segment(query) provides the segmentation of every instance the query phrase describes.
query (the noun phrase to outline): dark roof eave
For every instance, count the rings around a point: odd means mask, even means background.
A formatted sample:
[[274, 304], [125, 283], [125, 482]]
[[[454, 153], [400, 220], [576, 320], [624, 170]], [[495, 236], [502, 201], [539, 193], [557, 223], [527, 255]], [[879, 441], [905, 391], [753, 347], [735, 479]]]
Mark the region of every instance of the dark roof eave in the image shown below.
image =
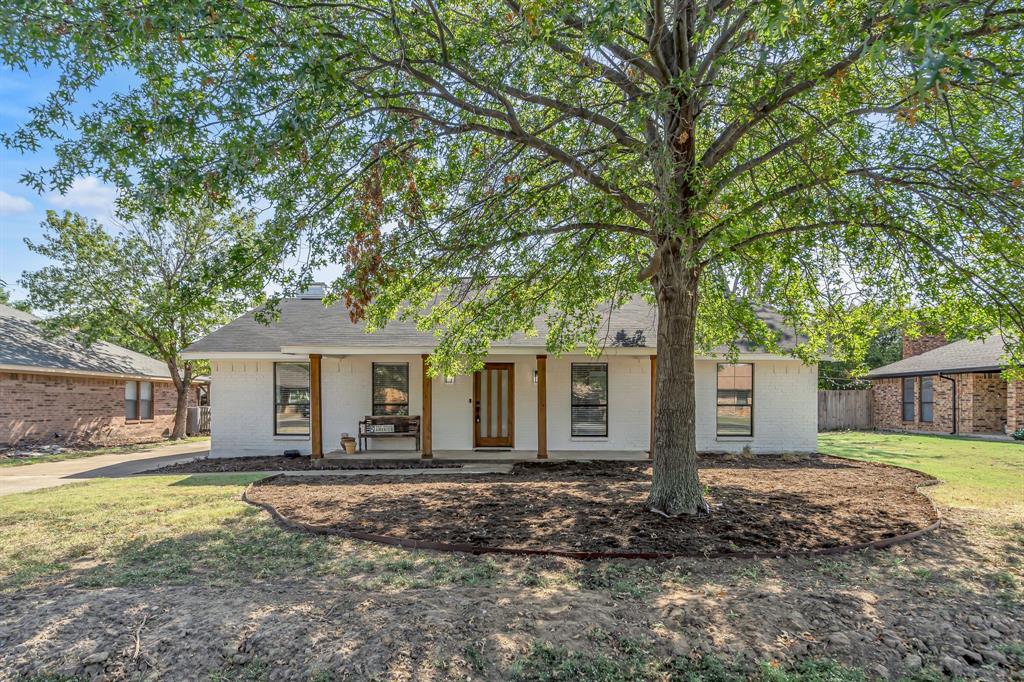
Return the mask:
[[867, 379], [899, 378], [945, 374], [961, 374], [991, 372], [1002, 372], [1004, 367], [996, 365], [994, 366], [986, 366], [963, 368], [946, 368], [887, 373], [875, 374], [870, 373], [864, 376]]

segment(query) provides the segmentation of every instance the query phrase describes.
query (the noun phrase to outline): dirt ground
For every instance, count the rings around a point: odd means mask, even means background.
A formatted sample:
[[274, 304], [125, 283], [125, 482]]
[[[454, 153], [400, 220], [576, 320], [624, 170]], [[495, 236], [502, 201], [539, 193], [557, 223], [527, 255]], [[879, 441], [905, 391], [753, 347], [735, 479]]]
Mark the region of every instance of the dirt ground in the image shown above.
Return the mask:
[[709, 517], [670, 519], [650, 513], [643, 506], [651, 481], [650, 465], [618, 462], [577, 462], [518, 465], [511, 474], [463, 476], [372, 477], [277, 478], [254, 485], [248, 499], [271, 505], [290, 521], [348, 531], [454, 544], [495, 547], [597, 552], [615, 551], [672, 553], [695, 556], [811, 550], [876, 541], [924, 528], [936, 519], [931, 502], [916, 490], [933, 479], [909, 470], [824, 457], [791, 462], [775, 459], [748, 466], [705, 461], [701, 474], [713, 512]]
[[[191, 584], [87, 589], [58, 585], [0, 596], [0, 679], [295, 680], [483, 680], [540, 679], [522, 672], [538, 642], [574, 657], [601, 657], [647, 667], [610, 668], [625, 673], [585, 679], [672, 679], [664, 670], [710, 654], [730, 661], [773, 661], [781, 667], [806, 657], [826, 658], [862, 668], [870, 679], [887, 679], [934, 669], [926, 679], [1022, 679], [1024, 620], [1020, 599], [993, 570], [990, 557], [1022, 554], [1022, 540], [981, 532], [989, 520], [970, 513], [951, 512], [943, 528], [909, 545], [845, 555], [843, 559], [703, 560], [578, 562], [551, 558], [453, 556], [391, 549], [379, 554], [364, 542], [334, 539], [353, 562], [328, 573], [223, 586], [212, 576]], [[437, 580], [436, 572], [443, 565], [449, 580]], [[43, 673], [81, 677], [44, 679]]]

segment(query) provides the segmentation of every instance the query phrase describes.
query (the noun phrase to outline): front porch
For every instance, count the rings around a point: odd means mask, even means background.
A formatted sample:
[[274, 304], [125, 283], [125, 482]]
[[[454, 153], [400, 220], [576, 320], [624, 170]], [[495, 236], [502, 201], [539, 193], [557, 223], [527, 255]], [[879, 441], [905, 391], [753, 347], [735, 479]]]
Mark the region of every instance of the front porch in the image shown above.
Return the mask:
[[[455, 462], [513, 462], [534, 461], [538, 459], [538, 452], [533, 450], [443, 450], [434, 449], [432, 459]], [[546, 458], [550, 461], [646, 461], [650, 458], [648, 452], [640, 450], [591, 450], [587, 451], [549, 450]], [[358, 461], [417, 460], [424, 456], [420, 451], [410, 450], [369, 450], [349, 454], [342, 450], [335, 450], [323, 453], [324, 459]]]

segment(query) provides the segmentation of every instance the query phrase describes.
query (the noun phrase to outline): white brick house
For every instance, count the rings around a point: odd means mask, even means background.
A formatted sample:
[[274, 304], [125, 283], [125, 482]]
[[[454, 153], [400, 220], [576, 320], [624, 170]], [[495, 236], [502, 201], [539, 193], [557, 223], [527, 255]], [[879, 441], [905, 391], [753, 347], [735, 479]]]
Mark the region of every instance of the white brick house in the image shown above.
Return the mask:
[[[184, 356], [210, 360], [213, 400], [211, 457], [279, 455], [286, 449], [315, 454], [338, 449], [342, 433], [357, 435], [360, 421], [369, 416], [392, 414], [421, 416], [422, 453], [497, 448], [530, 456], [587, 451], [645, 452], [649, 449], [652, 421], [652, 376], [656, 366], [655, 311], [639, 299], [611, 314], [611, 340], [599, 358], [583, 354], [546, 355], [542, 328], [536, 336], [517, 335], [493, 345], [484, 370], [470, 375], [426, 379], [423, 360], [431, 352], [434, 339], [408, 323], [394, 322], [376, 333], [366, 334], [361, 324], [352, 324], [341, 307], [324, 307], [317, 296], [284, 300], [278, 321], [264, 327], [249, 313], [191, 345]], [[748, 445], [754, 453], [815, 451], [817, 367], [788, 356], [767, 354], [741, 344], [741, 353], [735, 365], [719, 355], [696, 359], [698, 448], [702, 451], [739, 451]], [[414, 438], [368, 438], [368, 450], [415, 449]], [[765, 320], [782, 331], [777, 315], [765, 312]], [[784, 333], [783, 344], [792, 348], [796, 341]]]

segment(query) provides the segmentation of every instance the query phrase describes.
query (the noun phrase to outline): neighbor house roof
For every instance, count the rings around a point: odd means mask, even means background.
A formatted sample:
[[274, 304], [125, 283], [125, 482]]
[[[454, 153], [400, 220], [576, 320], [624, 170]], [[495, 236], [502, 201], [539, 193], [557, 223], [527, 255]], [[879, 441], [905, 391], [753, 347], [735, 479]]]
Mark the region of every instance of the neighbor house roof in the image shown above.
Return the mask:
[[985, 372], [1000, 371], [1003, 364], [1001, 359], [1005, 352], [1005, 345], [1002, 337], [999, 333], [991, 335], [984, 340], [972, 341], [964, 340], [953, 342], [929, 351], [874, 369], [867, 374], [866, 378], [880, 378], [923, 375], [942, 373]]
[[[352, 323], [344, 306], [340, 303], [325, 307], [317, 296], [283, 299], [280, 306], [278, 319], [268, 325], [257, 322], [254, 310], [190, 345], [185, 352], [187, 357], [199, 358], [232, 353], [289, 353], [316, 352], [315, 348], [359, 350], [376, 348], [420, 350], [433, 348], [437, 341], [432, 333], [418, 330], [412, 321], [395, 320], [373, 333], [367, 333], [364, 322]], [[600, 335], [607, 340], [606, 347], [625, 349], [654, 349], [656, 345], [657, 310], [638, 296], [606, 317]], [[547, 330], [546, 320], [542, 316], [535, 321], [536, 336], [518, 332], [491, 345], [496, 349], [507, 348], [544, 349]], [[785, 350], [796, 348], [798, 338], [777, 312], [765, 308], [758, 311], [759, 317], [782, 334], [780, 345]], [[757, 352], [761, 350], [740, 341], [738, 345], [741, 352]]]
[[166, 364], [150, 357], [104, 341], [98, 341], [89, 346], [83, 344], [72, 334], [65, 334], [55, 338], [46, 337], [37, 323], [40, 318], [0, 303], [0, 370], [32, 372], [157, 378], [170, 380], [170, 374]]

